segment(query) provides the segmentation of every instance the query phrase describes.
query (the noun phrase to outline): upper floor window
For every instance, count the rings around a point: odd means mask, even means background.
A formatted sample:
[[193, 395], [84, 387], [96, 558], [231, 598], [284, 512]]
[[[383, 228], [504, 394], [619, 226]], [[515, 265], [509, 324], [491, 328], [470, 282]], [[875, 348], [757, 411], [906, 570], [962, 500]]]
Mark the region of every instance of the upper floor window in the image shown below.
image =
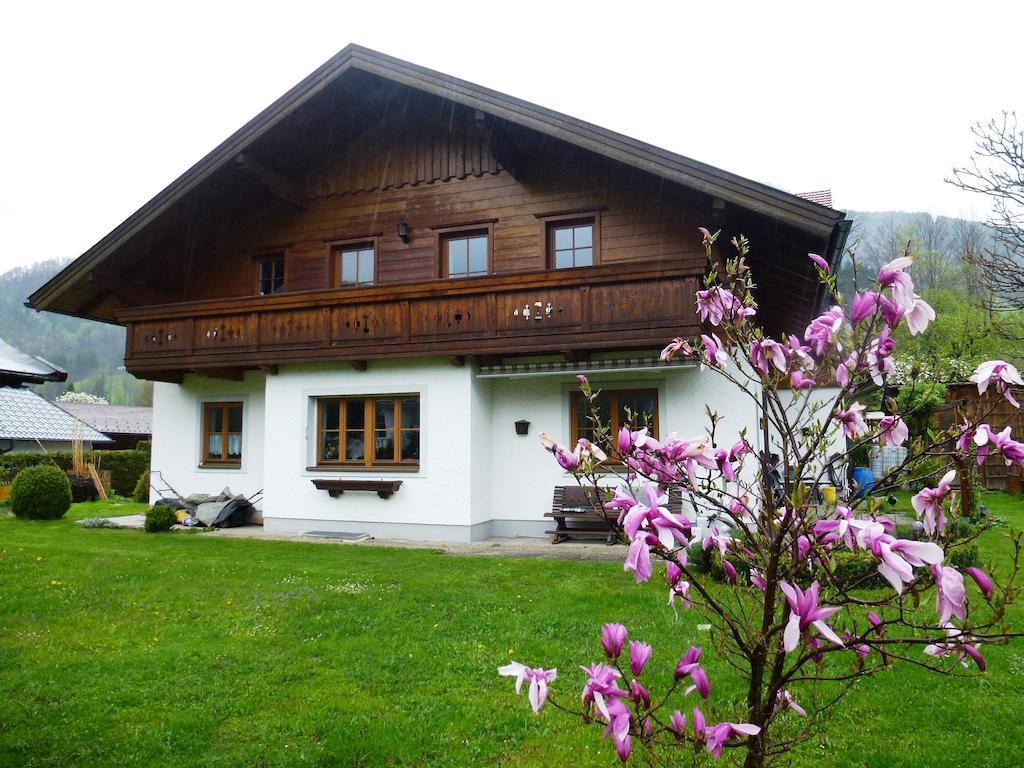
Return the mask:
[[240, 467], [242, 455], [242, 438], [243, 428], [242, 411], [243, 407], [241, 402], [208, 402], [203, 404], [203, 465], [213, 465], [234, 468]]
[[596, 219], [591, 217], [581, 219], [548, 221], [547, 246], [551, 265], [558, 269], [594, 266], [597, 261], [597, 256]]
[[285, 284], [284, 279], [284, 256], [280, 254], [263, 259], [259, 263], [258, 291], [259, 295], [269, 295], [283, 293]]
[[391, 466], [418, 467], [420, 455], [420, 404], [418, 395], [396, 395], [392, 396], [343, 398], [318, 398], [317, 403], [317, 465], [347, 465], [353, 468]]
[[449, 278], [461, 278], [485, 275], [489, 273], [489, 234], [487, 230], [470, 232], [454, 233], [442, 237], [442, 251], [445, 276]]
[[337, 261], [338, 284], [343, 287], [348, 286], [371, 285], [375, 283], [375, 249], [373, 241], [355, 244], [339, 246], [335, 249]]
[[[608, 427], [613, 444], [620, 427], [629, 426], [631, 430], [637, 430], [647, 427], [651, 436], [658, 436], [658, 389], [630, 390], [619, 390], [601, 389], [594, 402], [594, 409], [602, 425]], [[573, 443], [581, 437], [594, 441], [595, 432], [588, 401], [579, 391], [571, 393], [571, 431]]]

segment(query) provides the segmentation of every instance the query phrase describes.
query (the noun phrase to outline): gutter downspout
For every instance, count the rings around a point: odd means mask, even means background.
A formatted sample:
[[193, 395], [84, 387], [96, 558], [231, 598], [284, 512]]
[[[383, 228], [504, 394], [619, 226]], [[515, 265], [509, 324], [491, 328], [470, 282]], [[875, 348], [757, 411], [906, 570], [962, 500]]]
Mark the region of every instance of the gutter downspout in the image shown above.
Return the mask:
[[[839, 268], [853, 222], [852, 219], [844, 218], [833, 226], [824, 258], [829, 265], [830, 270], [834, 273]], [[818, 294], [814, 306], [814, 316], [820, 315], [824, 310], [828, 295], [823, 286], [819, 286]]]

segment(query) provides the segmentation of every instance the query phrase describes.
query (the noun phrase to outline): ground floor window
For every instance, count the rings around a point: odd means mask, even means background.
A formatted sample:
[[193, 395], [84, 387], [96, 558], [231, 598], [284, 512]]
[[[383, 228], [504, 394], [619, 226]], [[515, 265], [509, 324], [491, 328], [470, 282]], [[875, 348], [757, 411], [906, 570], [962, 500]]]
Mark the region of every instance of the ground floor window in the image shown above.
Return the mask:
[[326, 397], [317, 399], [317, 466], [343, 466], [355, 468], [388, 467], [418, 468], [420, 456], [420, 404], [418, 395], [389, 395], [369, 397]]
[[241, 402], [208, 402], [203, 404], [203, 455], [202, 464], [232, 468], [240, 467], [242, 455], [242, 439], [243, 425], [242, 412], [243, 406]]
[[[594, 410], [601, 424], [609, 427], [613, 445], [616, 435], [622, 426], [628, 426], [635, 431], [646, 426], [653, 436], [658, 436], [658, 391], [654, 389], [633, 389], [623, 390], [601, 389], [594, 402]], [[585, 438], [594, 442], [595, 434], [595, 427], [588, 400], [577, 390], [571, 397], [571, 425], [572, 445], [580, 438]]]

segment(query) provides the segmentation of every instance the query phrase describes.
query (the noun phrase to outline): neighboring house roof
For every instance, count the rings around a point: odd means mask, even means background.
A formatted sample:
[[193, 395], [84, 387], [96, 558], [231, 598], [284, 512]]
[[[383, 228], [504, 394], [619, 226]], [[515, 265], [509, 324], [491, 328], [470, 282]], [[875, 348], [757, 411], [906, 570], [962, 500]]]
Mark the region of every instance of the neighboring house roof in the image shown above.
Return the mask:
[[[113, 322], [115, 309], [105, 302], [112, 276], [98, 269], [110, 256], [129, 252], [132, 259], [144, 258], [148, 247], [129, 248], [143, 232], [161, 220], [163, 228], [177, 232], [182, 224], [171, 220], [175, 211], [191, 226], [207, 208], [203, 187], [246, 158], [247, 153], [281, 132], [322, 135], [327, 147], [332, 139], [332, 130], [313, 131], [309, 123], [324, 106], [321, 102], [344, 97], [346, 92], [328, 90], [356, 73], [379, 78], [491, 115], [499, 120], [578, 147], [771, 218], [830, 241], [824, 258], [837, 263], [850, 224], [843, 213], [803, 198], [514, 97], [356, 45], [349, 45], [256, 116], [71, 264], [30, 295], [28, 303], [31, 307]], [[120, 264], [120, 272], [128, 274], [130, 265]], [[228, 185], [231, 176], [220, 179]]]
[[832, 191], [829, 189], [821, 190], [802, 193], [797, 193], [798, 196], [804, 199], [829, 208], [833, 207]]
[[23, 383], [41, 383], [51, 381], [65, 381], [68, 374], [62, 369], [41, 358], [24, 353], [6, 342], [0, 338], [0, 380], [18, 384]]
[[91, 427], [107, 435], [116, 434], [144, 435], [149, 436], [152, 432], [152, 407], [126, 406], [86, 403], [67, 403], [57, 402], [58, 406]]
[[54, 441], [70, 441], [76, 438], [86, 442], [110, 442], [107, 437], [60, 408], [28, 389], [0, 386], [0, 439]]

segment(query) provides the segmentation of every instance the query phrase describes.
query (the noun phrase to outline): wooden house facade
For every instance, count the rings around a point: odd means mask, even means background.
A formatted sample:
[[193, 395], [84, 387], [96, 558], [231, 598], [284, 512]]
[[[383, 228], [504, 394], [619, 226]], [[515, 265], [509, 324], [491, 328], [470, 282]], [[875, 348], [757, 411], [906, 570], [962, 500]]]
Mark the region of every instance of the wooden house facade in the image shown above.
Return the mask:
[[656, 357], [667, 339], [700, 331], [693, 298], [706, 267], [698, 226], [748, 236], [764, 321], [771, 332], [804, 327], [821, 299], [807, 251], [836, 260], [850, 225], [841, 212], [487, 89], [356, 46], [349, 46], [246, 125], [31, 297], [31, 306], [127, 326], [127, 370], [154, 381], [153, 464], [180, 491], [264, 490], [264, 524], [282, 530], [338, 530], [433, 539], [465, 539], [538, 532], [554, 486], [564, 481], [531, 438], [539, 428], [572, 442], [581, 427], [572, 396], [576, 373], [584, 372], [605, 390], [602, 402], [612, 420], [640, 409], [671, 431], [698, 430], [705, 401], [732, 415], [736, 432], [758, 418], [687, 363], [663, 364]]

